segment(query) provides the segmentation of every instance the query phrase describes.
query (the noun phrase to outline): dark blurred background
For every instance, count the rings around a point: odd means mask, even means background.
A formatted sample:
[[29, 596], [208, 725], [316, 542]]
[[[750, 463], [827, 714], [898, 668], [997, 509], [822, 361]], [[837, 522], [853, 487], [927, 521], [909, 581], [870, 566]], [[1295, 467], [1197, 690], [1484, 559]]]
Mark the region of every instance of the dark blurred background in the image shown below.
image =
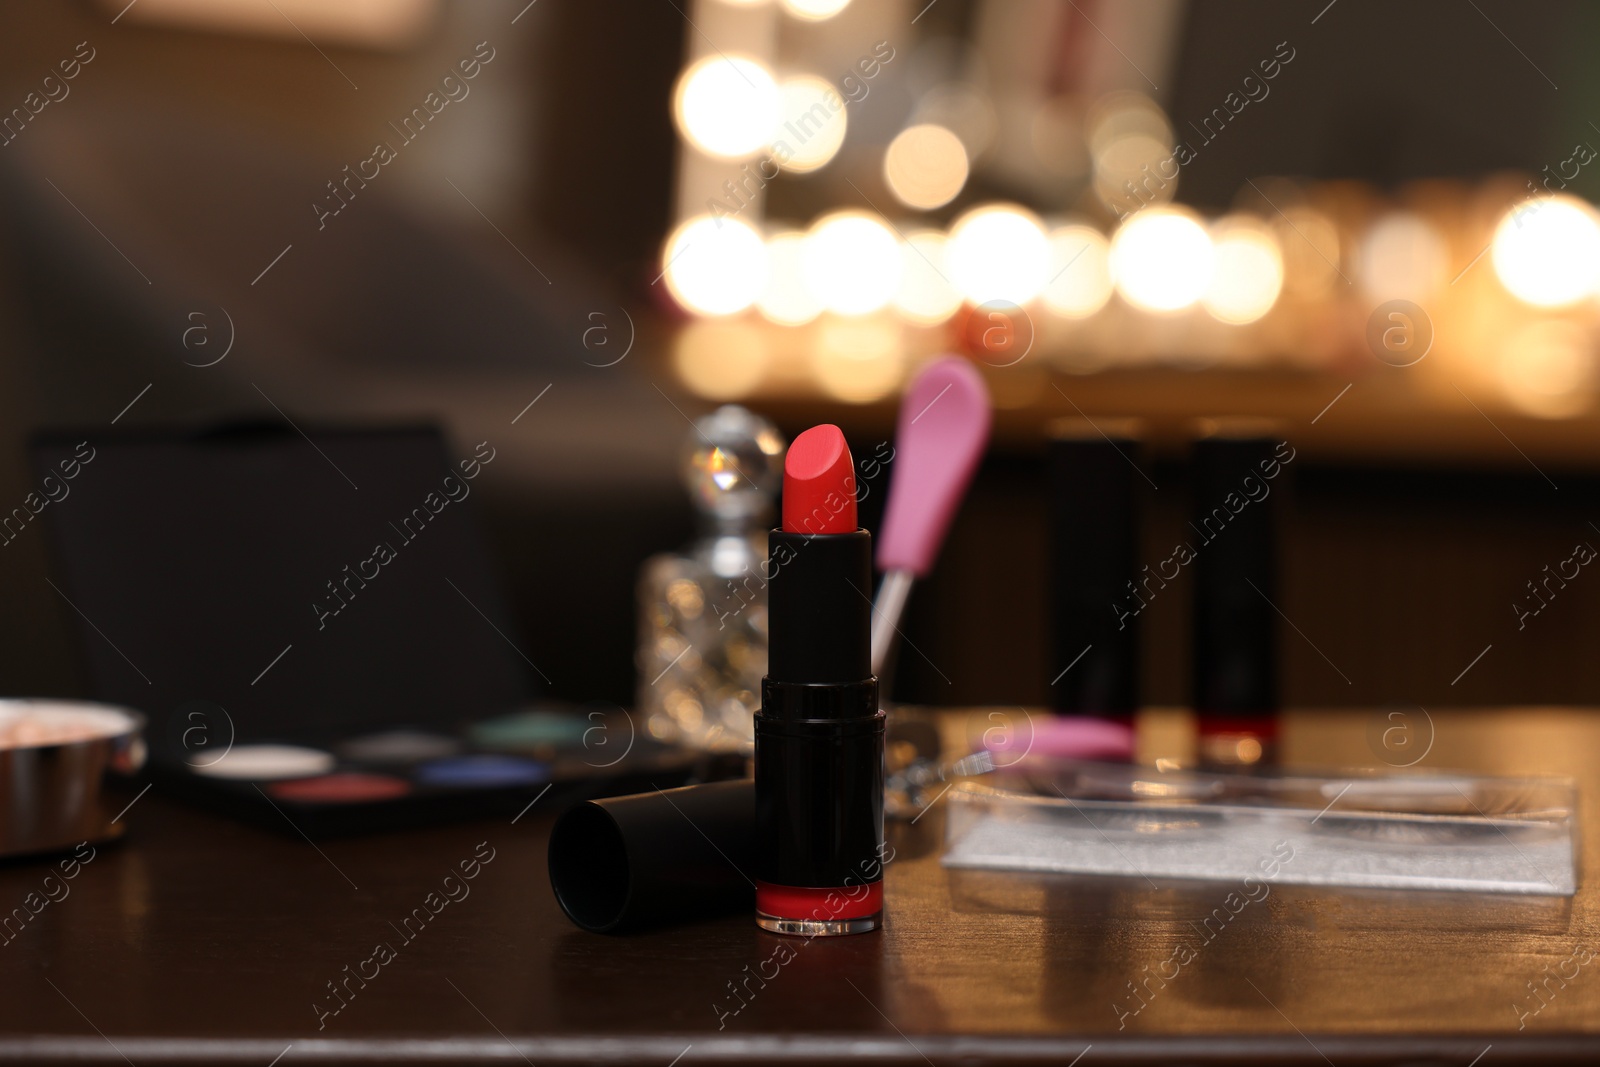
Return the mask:
[[[814, 22], [766, 4], [552, 0], [372, 0], [332, 15], [312, 3], [0, 3], [0, 113], [10, 115], [0, 168], [0, 507], [28, 493], [23, 442], [39, 426], [191, 424], [283, 414], [304, 425], [439, 419], [462, 452], [487, 439], [507, 458], [486, 473], [480, 498], [526, 642], [561, 698], [632, 701], [638, 567], [692, 534], [677, 458], [692, 417], [731, 399], [771, 416], [789, 436], [820, 418], [844, 425], [859, 454], [893, 436], [895, 389], [924, 355], [966, 347], [999, 402], [995, 442], [932, 579], [913, 596], [895, 691], [899, 699], [948, 704], [1041, 704], [1060, 668], [1049, 640], [1046, 428], [1057, 415], [1138, 415], [1150, 424], [1143, 560], [1163, 558], [1188, 521], [1186, 445], [1194, 418], [1269, 415], [1299, 451], [1281, 517], [1284, 696], [1289, 705], [1600, 702], [1589, 651], [1600, 638], [1600, 578], [1579, 578], [1522, 630], [1511, 604], [1579, 542], [1599, 539], [1594, 298], [1524, 300], [1487, 247], [1501, 216], [1555, 167], [1565, 194], [1600, 195], [1600, 167], [1571, 164], [1577, 142], [1600, 142], [1600, 75], [1588, 58], [1600, 11], [1583, 3], [1132, 2], [974, 0], [856, 4]], [[827, 314], [794, 327], [742, 307], [730, 318], [699, 314], [669, 259], [669, 234], [723, 192], [740, 163], [702, 159], [674, 116], [674, 87], [691, 61], [727, 49], [836, 80], [881, 40], [895, 49], [858, 103], [838, 157], [812, 173], [780, 176], [737, 218], [770, 234], [839, 209], [887, 211], [895, 234], [949, 226], [992, 201], [1015, 202], [1051, 225], [1117, 229], [1116, 124], [1201, 145], [1199, 125], [1285, 42], [1293, 52], [1264, 97], [1235, 114], [1158, 195], [1207, 219], [1243, 212], [1281, 244], [1280, 297], [1247, 325], [1145, 316], [1118, 294], [1088, 315], [1030, 322], [1040, 345], [1015, 364], [972, 346], [963, 316], [887, 322], [888, 339], [830, 348]], [[31, 527], [0, 549], [0, 684], [15, 694], [74, 690], [67, 608], [44, 580], [46, 541]], [[957, 130], [970, 170], [943, 204], [912, 210], [883, 172], [884, 147], [905, 127], [932, 121]], [[1187, 701], [1189, 579], [1180, 577], [1145, 617], [1144, 694], [1152, 704]], [[394, 130], [483, 41], [494, 57], [375, 177], [334, 191]], [[1369, 348], [1368, 316], [1388, 298], [1421, 298], [1436, 335], [1427, 360], [1402, 369]], [[1427, 292], [1383, 291], [1384, 258], [1363, 242], [1395, 211], [1433, 228], [1395, 253], [1402, 269], [1442, 248]], [[1325, 292], [1295, 281], [1320, 258], [1334, 269]], [[1548, 325], [1564, 331], [1548, 351], [1526, 339]], [[58, 64], [93, 54], [65, 84]]]

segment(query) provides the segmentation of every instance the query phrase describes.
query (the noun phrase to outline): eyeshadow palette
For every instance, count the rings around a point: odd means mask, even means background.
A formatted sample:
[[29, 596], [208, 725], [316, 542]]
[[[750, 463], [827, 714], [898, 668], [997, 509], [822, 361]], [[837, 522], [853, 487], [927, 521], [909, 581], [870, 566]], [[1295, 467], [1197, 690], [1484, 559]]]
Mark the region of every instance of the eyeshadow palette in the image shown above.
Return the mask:
[[436, 427], [322, 430], [256, 422], [197, 433], [135, 429], [43, 434], [33, 443], [32, 460], [42, 480], [73, 468], [71, 498], [41, 514], [55, 556], [55, 583], [78, 630], [87, 690], [100, 700], [138, 709], [148, 717], [149, 776], [165, 790], [217, 810], [305, 834], [349, 832], [474, 815], [516, 814], [537, 797], [583, 797], [683, 783], [692, 775], [717, 774], [699, 755], [658, 743], [622, 712], [554, 704], [542, 697], [538, 651], [522, 643], [468, 500], [498, 456], [493, 441], [478, 442], [468, 459], [453, 462]]
[[410, 727], [360, 735], [325, 748], [275, 742], [240, 743], [216, 752], [196, 752], [179, 766], [160, 760], [148, 767], [149, 776], [167, 791], [219, 811], [285, 831], [320, 837], [476, 817], [518, 817], [538, 800], [552, 806], [603, 796], [677, 786], [691, 780], [712, 780], [742, 774], [742, 758], [696, 754], [635, 732], [632, 717], [620, 709], [610, 712], [547, 705], [483, 721], [459, 737]]

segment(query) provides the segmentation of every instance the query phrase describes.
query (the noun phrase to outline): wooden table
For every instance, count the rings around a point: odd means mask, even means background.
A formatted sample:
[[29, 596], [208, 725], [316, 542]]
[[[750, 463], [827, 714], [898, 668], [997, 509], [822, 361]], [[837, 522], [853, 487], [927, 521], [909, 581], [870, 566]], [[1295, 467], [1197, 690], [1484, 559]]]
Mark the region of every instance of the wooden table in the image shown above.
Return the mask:
[[[100, 850], [36, 917], [0, 945], [0, 1059], [48, 1062], [293, 1064], [327, 1062], [676, 1063], [815, 1063], [853, 1058], [882, 1064], [1187, 1062], [1422, 1063], [1594, 1062], [1600, 1054], [1600, 959], [1554, 990], [1536, 1015], [1530, 989], [1582, 946], [1600, 947], [1599, 890], [1585, 877], [1574, 900], [1276, 887], [1260, 907], [1250, 907], [1121, 1028], [1113, 1003], [1132, 1004], [1129, 990], [1224, 893], [1222, 885], [944, 871], [938, 864], [943, 805], [892, 833], [898, 857], [888, 872], [889, 923], [882, 933], [809, 943], [765, 935], [745, 916], [618, 939], [578, 932], [557, 911], [543, 867], [550, 814], [320, 843], [219, 819], [150, 794], [132, 808], [127, 841]], [[1596, 853], [1600, 710], [1510, 709], [1412, 714], [1415, 741], [1432, 743], [1422, 767], [1571, 774], [1581, 781], [1585, 854]], [[1367, 730], [1374, 711], [1288, 715], [1285, 759], [1319, 765], [1376, 763]], [[424, 925], [397, 928], [473, 854], [493, 857]], [[0, 866], [0, 908], [19, 906], [53, 868], [35, 860]], [[379, 941], [398, 949], [388, 962], [367, 963]], [[346, 981], [340, 1010], [328, 984]], [[792, 946], [792, 960], [771, 963], [780, 946]]]

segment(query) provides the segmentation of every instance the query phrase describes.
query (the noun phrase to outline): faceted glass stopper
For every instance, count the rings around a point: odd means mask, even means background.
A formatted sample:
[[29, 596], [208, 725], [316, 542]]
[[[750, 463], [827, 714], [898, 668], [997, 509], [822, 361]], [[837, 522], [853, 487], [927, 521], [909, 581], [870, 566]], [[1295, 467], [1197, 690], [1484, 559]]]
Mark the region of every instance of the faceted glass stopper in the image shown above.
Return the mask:
[[685, 483], [698, 509], [720, 520], [755, 520], [769, 512], [781, 481], [785, 441], [773, 423], [738, 405], [725, 405], [695, 421], [695, 430], [685, 443], [683, 474]]

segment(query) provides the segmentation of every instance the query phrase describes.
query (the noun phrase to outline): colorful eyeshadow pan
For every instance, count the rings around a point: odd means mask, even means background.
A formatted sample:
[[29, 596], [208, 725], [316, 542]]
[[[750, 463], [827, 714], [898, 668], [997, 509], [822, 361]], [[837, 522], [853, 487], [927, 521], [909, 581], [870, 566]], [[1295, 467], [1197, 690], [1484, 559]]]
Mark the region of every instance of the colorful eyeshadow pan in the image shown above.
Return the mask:
[[543, 763], [509, 756], [484, 754], [464, 756], [430, 762], [417, 768], [416, 777], [419, 782], [437, 786], [486, 788], [538, 784], [549, 780], [549, 768]]
[[278, 799], [307, 803], [359, 803], [391, 799], [411, 793], [412, 786], [403, 779], [388, 776], [358, 773], [336, 773], [318, 777], [275, 783], [268, 787], [269, 794]]
[[582, 746], [586, 732], [594, 723], [580, 714], [546, 711], [526, 711], [501, 716], [476, 724], [471, 728], [470, 737], [475, 744], [487, 748], [515, 750], [543, 746]]
[[218, 758], [208, 754], [192, 755], [188, 761], [191, 771], [206, 777], [240, 780], [269, 781], [294, 778], [303, 778], [326, 774], [333, 769], [336, 760], [330, 752], [306, 747], [276, 744], [248, 744], [234, 746]]
[[416, 730], [392, 730], [353, 738], [336, 747], [339, 755], [353, 762], [387, 765], [403, 765], [454, 756], [462, 750], [461, 742], [449, 736]]

